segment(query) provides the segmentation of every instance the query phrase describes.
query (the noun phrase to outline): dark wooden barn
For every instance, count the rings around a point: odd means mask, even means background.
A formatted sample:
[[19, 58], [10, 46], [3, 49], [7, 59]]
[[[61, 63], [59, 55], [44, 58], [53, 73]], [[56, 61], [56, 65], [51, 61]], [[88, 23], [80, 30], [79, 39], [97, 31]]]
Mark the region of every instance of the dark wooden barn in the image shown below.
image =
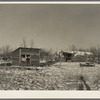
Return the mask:
[[74, 55], [73, 53], [65, 52], [63, 52], [63, 55], [66, 62], [69, 60], [71, 60]]
[[12, 63], [14, 65], [28, 66], [35, 66], [33, 65], [38, 66], [39, 66], [40, 54], [40, 49], [36, 48], [25, 48], [19, 47], [19, 48], [13, 51], [11, 55]]

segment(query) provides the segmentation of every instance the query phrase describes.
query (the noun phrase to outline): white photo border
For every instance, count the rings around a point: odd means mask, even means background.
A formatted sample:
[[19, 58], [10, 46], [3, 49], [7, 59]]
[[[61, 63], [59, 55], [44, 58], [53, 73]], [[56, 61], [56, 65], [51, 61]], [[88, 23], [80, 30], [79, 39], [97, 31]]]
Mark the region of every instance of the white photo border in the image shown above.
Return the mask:
[[[48, 99], [46, 98], [55, 99], [77, 99], [75, 98], [80, 99], [87, 99], [85, 98], [90, 99], [95, 99], [93, 98], [98, 99], [100, 98], [100, 92], [98, 91], [33, 91], [35, 90], [30, 91], [26, 90], [28, 91], [22, 91], [18, 90], [18, 91], [13, 90], [7, 91], [9, 90], [5, 91], [2, 91], [1, 89], [0, 94], [0, 99], [10, 99], [8, 98], [13, 99], [24, 99], [22, 98], [31, 99]], [[48, 2], [44, 1], [13, 1], [15, 2], [11, 1], [0, 1], [0, 5], [3, 4], [100, 4], [100, 1], [46, 1]]]

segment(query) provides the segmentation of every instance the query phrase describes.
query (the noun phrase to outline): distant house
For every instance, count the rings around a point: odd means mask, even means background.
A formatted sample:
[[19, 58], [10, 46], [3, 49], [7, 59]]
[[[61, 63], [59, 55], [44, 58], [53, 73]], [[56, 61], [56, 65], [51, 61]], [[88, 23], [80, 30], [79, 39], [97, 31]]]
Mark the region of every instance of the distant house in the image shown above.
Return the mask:
[[[74, 55], [74, 53], [70, 51], [60, 51], [56, 54], [58, 54], [58, 58], [60, 59], [60, 61], [68, 62], [66, 61], [71, 60]], [[56, 56], [56, 58], [57, 58], [57, 57]]]
[[20, 47], [18, 48], [11, 53], [12, 64], [15, 65], [28, 66], [34, 66], [32, 65], [38, 66], [39, 65], [40, 55], [40, 49], [36, 48], [26, 48]]
[[60, 57], [61, 55], [63, 59], [62, 60], [67, 62], [68, 60], [72, 60], [73, 57], [82, 56], [86, 56], [84, 55], [91, 56], [93, 54], [90, 52], [77, 51], [62, 51], [58, 53], [61, 54]]
[[66, 62], [69, 60], [71, 60], [74, 55], [74, 54], [75, 53], [66, 51], [62, 53], [64, 54], [63, 55]]

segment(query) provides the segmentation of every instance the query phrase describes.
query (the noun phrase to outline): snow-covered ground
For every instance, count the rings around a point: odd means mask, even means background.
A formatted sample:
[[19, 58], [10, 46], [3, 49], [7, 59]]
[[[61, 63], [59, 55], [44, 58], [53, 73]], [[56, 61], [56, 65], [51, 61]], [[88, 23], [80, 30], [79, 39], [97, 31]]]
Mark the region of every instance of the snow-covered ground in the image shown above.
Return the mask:
[[[84, 76], [84, 78], [86, 82], [90, 87], [93, 90], [97, 90], [97, 83], [99, 82], [100, 78], [100, 65], [96, 65], [95, 67], [80, 67], [79, 63], [71, 62], [61, 62], [61, 64], [59, 63], [57, 63], [53, 65], [49, 66], [45, 66], [41, 69], [38, 70], [35, 68], [31, 70], [25, 69], [21, 69], [11, 66], [13, 67], [0, 67], [0, 90], [77, 90], [78, 80], [79, 82], [80, 75]], [[19, 65], [18, 67], [20, 67]]]

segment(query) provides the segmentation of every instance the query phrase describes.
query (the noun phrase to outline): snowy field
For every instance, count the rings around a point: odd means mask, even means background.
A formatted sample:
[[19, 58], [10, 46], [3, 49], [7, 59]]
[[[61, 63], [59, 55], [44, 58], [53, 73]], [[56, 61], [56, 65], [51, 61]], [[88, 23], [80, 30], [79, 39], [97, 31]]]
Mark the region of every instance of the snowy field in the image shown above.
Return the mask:
[[[24, 65], [21, 69], [19, 66], [15, 67], [14, 66], [10, 67], [4, 66], [0, 66], [0, 90], [77, 90], [78, 83], [81, 75], [85, 77], [84, 78], [86, 82], [92, 90], [99, 90], [100, 70], [100, 65], [96, 65], [95, 67], [80, 67], [80, 65], [79, 63], [69, 62], [64, 62], [66, 63], [60, 62], [62, 63], [57, 63], [53, 65], [49, 66], [47, 66], [40, 68], [37, 69], [35, 66], [28, 66], [32, 69], [27, 69]], [[84, 90], [86, 90], [85, 87]]]

